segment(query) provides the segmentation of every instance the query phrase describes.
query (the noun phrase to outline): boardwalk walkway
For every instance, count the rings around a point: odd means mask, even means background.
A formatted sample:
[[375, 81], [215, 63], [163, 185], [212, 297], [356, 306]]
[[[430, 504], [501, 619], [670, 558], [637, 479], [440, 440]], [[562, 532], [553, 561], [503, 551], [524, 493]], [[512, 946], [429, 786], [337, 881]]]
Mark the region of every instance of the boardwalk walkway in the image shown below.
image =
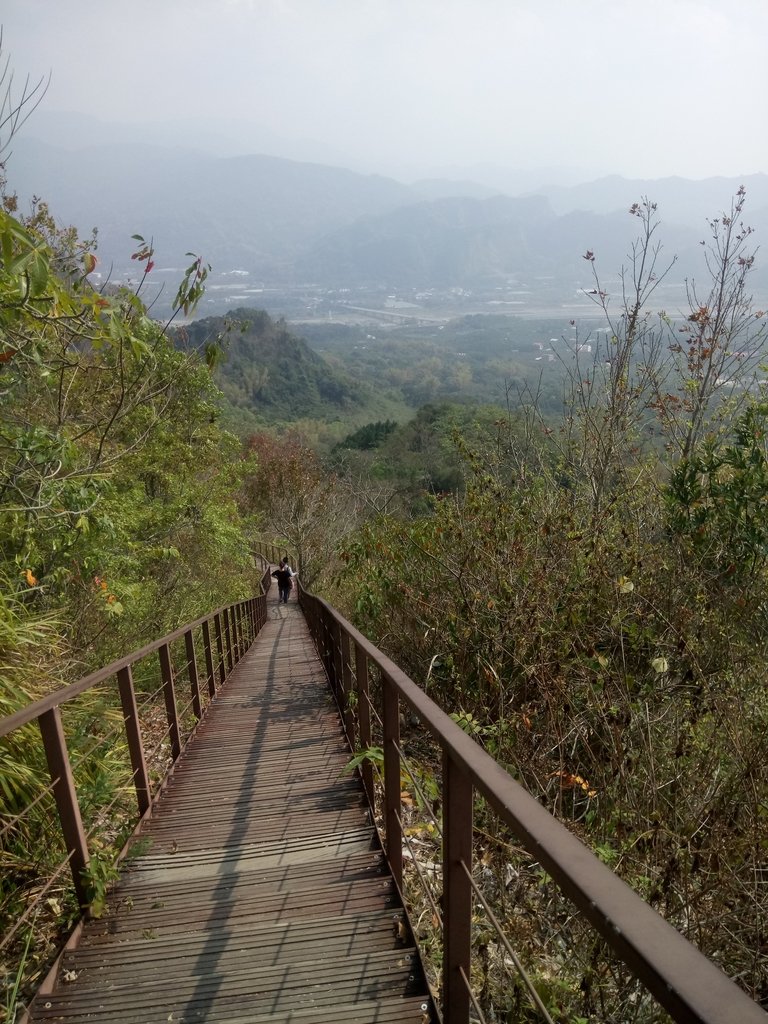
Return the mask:
[[195, 738], [179, 760], [155, 812], [142, 829], [137, 856], [129, 860], [103, 918], [87, 923], [76, 949], [65, 953], [54, 992], [38, 995], [31, 1008], [30, 1021], [107, 1024], [188, 1024], [199, 1021], [310, 1024], [327, 1021], [381, 1024], [429, 1021], [428, 997], [414, 946], [397, 938], [403, 910], [379, 846], [358, 779], [341, 771], [350, 757], [320, 662], [297, 604], [279, 605], [271, 594], [268, 623], [213, 703]]

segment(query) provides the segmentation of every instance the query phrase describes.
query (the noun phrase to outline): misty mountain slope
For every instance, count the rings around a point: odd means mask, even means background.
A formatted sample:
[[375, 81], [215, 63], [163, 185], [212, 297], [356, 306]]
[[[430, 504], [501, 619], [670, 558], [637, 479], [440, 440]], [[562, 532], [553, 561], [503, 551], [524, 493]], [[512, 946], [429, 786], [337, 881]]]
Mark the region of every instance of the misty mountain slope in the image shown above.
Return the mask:
[[386, 282], [391, 287], [417, 283], [423, 287], [455, 286], [529, 270], [536, 260], [535, 237], [541, 226], [554, 218], [546, 200], [539, 197], [524, 199], [496, 196], [489, 199], [449, 198], [408, 206], [377, 217], [368, 218], [328, 235], [308, 251], [297, 263], [298, 276], [328, 284], [337, 272], [352, 284]]
[[768, 206], [768, 174], [754, 174], [740, 178], [713, 177], [700, 180], [671, 177], [653, 180], [641, 179], [627, 179], [617, 175], [613, 175], [576, 185], [541, 187], [530, 194], [545, 195], [555, 213], [561, 215], [578, 210], [604, 214], [626, 209], [645, 196], [657, 204], [659, 217], [665, 223], [684, 225], [702, 232], [708, 221], [729, 209], [731, 199], [742, 184], [746, 187], [748, 199], [747, 222], [763, 208]]
[[[591, 287], [591, 266], [582, 259], [588, 248], [596, 253], [600, 273], [615, 280], [621, 266], [628, 266], [632, 244], [640, 224], [624, 211], [601, 215], [581, 211], [556, 216], [543, 196], [520, 199], [498, 196], [488, 200], [450, 199], [424, 203], [358, 222], [324, 238], [297, 262], [298, 276], [328, 284], [336, 273], [352, 284], [364, 285], [380, 281], [393, 288], [416, 284], [425, 287], [471, 286], [512, 279], [527, 281], [534, 277], [553, 277]], [[663, 225], [658, 237], [664, 244], [658, 270], [677, 254], [673, 277], [700, 276], [704, 268], [699, 234], [687, 227]]]
[[[627, 214], [630, 204], [645, 195], [658, 203], [659, 231], [665, 257], [680, 256], [673, 272], [676, 281], [703, 276], [701, 240], [707, 237], [707, 220], [727, 207], [740, 182], [731, 179], [631, 181], [614, 176], [570, 188], [552, 187], [526, 197], [484, 196], [482, 187], [470, 181], [425, 181], [411, 187], [384, 177], [264, 155], [215, 158], [186, 148], [128, 141], [73, 150], [24, 137], [16, 139], [8, 166], [9, 185], [27, 199], [35, 193], [48, 201], [60, 222], [75, 224], [84, 234], [97, 225], [102, 266], [114, 265], [116, 274], [137, 272], [130, 260], [135, 232], [153, 238], [156, 249], [156, 278], [162, 281], [164, 269], [184, 267], [188, 250], [198, 253], [218, 271], [248, 270], [252, 281], [281, 286], [309, 283], [332, 288], [375, 284], [395, 288], [468, 287], [541, 277], [553, 280], [552, 295], [567, 297], [592, 278], [581, 257], [588, 248], [597, 254], [601, 274], [615, 276], [626, 261], [640, 225]], [[746, 222], [756, 228], [755, 247], [768, 236], [768, 175], [753, 175], [744, 180], [748, 191]], [[768, 269], [759, 253], [753, 281], [760, 295], [768, 291]]]
[[273, 261], [282, 266], [285, 259], [327, 232], [366, 216], [378, 214], [414, 201], [415, 195], [408, 186], [377, 175], [365, 175], [338, 168], [259, 155], [217, 159], [188, 151], [146, 145], [120, 144], [73, 151], [30, 140], [17, 140], [8, 168], [9, 183], [25, 200], [36, 194], [48, 200], [59, 218], [85, 231], [98, 225], [102, 258], [124, 265], [130, 255], [130, 236], [136, 232], [155, 237], [158, 259], [177, 263], [188, 249], [204, 254], [206, 259], [224, 268], [245, 260], [254, 261], [248, 268], [268, 272]]
[[459, 180], [443, 179], [422, 179], [412, 183], [411, 190], [425, 200], [431, 201], [449, 198], [467, 198], [484, 199], [507, 193], [501, 189], [491, 187], [474, 181], [463, 179]]

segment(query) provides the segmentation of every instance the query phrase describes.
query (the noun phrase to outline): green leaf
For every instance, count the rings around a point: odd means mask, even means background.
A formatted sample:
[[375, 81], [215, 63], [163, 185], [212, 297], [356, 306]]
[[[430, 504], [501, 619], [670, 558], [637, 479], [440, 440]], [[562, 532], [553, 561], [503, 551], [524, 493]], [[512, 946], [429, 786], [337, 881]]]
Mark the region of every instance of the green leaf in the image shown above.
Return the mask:
[[343, 770], [344, 773], [351, 772], [367, 761], [373, 764], [383, 765], [384, 759], [384, 753], [381, 747], [374, 746], [358, 751], [345, 766]]

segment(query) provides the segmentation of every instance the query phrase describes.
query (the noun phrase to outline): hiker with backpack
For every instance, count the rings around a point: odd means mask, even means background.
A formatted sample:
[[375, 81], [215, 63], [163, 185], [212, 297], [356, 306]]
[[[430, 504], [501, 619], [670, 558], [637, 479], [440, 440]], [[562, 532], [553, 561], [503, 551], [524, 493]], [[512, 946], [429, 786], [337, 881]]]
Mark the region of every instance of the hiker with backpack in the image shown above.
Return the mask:
[[287, 603], [293, 585], [292, 578], [294, 574], [288, 562], [287, 556], [281, 559], [279, 567], [272, 571], [271, 575], [278, 580], [279, 603]]

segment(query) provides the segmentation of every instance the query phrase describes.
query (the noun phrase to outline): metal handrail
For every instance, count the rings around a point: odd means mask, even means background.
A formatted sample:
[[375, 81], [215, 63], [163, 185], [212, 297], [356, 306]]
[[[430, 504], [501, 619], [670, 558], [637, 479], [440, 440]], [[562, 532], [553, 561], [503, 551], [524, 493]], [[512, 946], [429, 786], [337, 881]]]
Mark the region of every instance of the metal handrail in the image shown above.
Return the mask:
[[[590, 849], [562, 825], [472, 739], [395, 664], [328, 603], [299, 586], [299, 598], [349, 735], [349, 663], [357, 665], [357, 684], [364, 678], [364, 689], [357, 695], [368, 700], [367, 679], [368, 664], [378, 666], [382, 682], [385, 847], [391, 869], [402, 892], [403, 879], [399, 744], [399, 701], [405, 702], [438, 743], [443, 755], [442, 798], [444, 813], [443, 876], [444, 949], [443, 954], [443, 1024], [468, 1024], [472, 999], [464, 980], [470, 976], [472, 892], [471, 884], [473, 793], [480, 793], [522, 844], [673, 1019], [686, 1024], [766, 1024], [768, 1014], [592, 853]], [[353, 747], [366, 748], [371, 745], [370, 729], [349, 737]], [[344, 657], [344, 647], [355, 656]]]
[[[12, 714], [0, 719], [0, 739], [37, 720], [40, 729], [50, 780], [46, 789], [52, 791], [55, 801], [73, 883], [81, 908], [87, 910], [88, 898], [85, 874], [90, 862], [89, 845], [62, 723], [61, 707], [106, 681], [116, 681], [122, 712], [122, 722], [130, 758], [131, 776], [136, 795], [138, 819], [149, 813], [160, 783], [153, 790], [150, 781], [132, 671], [133, 666], [154, 653], [159, 654], [162, 683], [157, 692], [164, 695], [168, 726], [166, 734], [171, 740], [171, 768], [182, 751], [180, 720], [191, 708], [196, 723], [203, 715], [194, 631], [199, 629], [201, 633], [208, 696], [212, 698], [258, 634], [266, 620], [266, 595], [271, 583], [268, 563], [263, 559], [259, 595], [218, 609], [189, 623], [69, 685], [58, 689]], [[171, 644], [184, 639], [185, 661], [181, 663], [181, 673], [189, 680], [191, 699], [180, 713], [176, 702], [175, 685], [177, 674], [171, 657]], [[15, 817], [18, 822], [30, 807]]]

